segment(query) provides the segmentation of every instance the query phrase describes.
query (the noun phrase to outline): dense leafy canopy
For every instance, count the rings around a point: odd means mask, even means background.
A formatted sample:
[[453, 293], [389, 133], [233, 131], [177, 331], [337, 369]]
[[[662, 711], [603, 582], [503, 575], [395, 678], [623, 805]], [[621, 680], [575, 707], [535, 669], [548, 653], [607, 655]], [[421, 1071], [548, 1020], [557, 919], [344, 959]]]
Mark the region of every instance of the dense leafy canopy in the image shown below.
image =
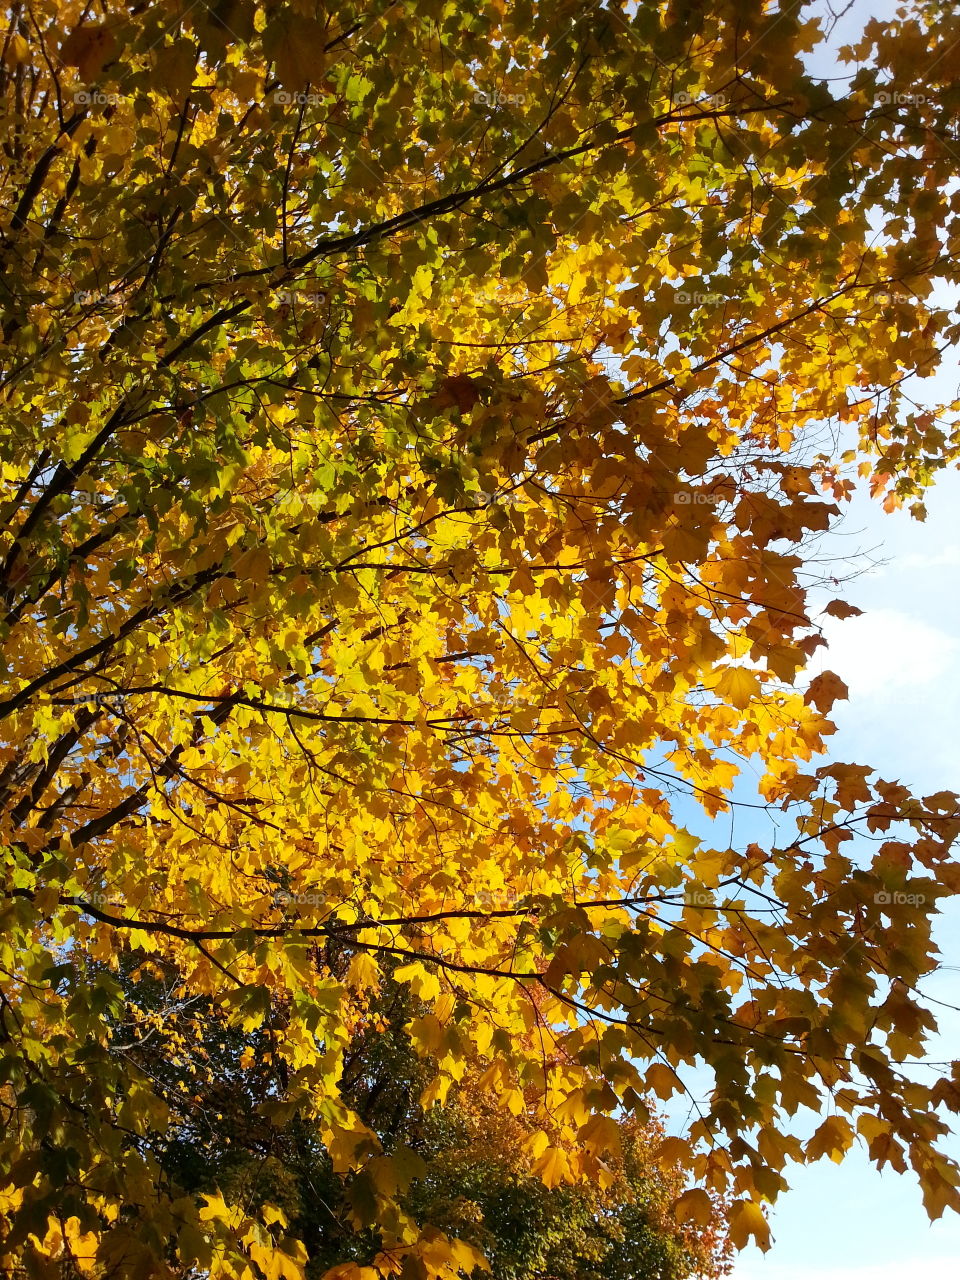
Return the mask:
[[[8, 6], [2, 44], [0, 491], [0, 762], [3, 1249], [39, 1275], [68, 1249], [91, 1275], [299, 1278], [309, 1257], [277, 1207], [176, 1192], [151, 1146], [169, 1120], [162, 1087], [122, 1047], [124, 988], [113, 974], [131, 948], [153, 956], [246, 1035], [269, 1025], [271, 1058], [285, 1073], [282, 1122], [309, 1121], [339, 1175], [368, 1187], [355, 1225], [377, 1227], [383, 1249], [340, 1279], [452, 1276], [480, 1261], [471, 1244], [424, 1231], [398, 1193], [405, 1174], [349, 1099], [346, 1056], [387, 968], [422, 1006], [408, 1033], [430, 1070], [422, 1105], [444, 1104], [469, 1069], [505, 1114], [525, 1114], [532, 1171], [548, 1185], [610, 1182], [621, 1119], [711, 1076], [713, 1092], [661, 1154], [699, 1181], [676, 1211], [699, 1222], [713, 1191], [729, 1195], [732, 1240], [768, 1240], [763, 1208], [784, 1187], [787, 1161], [841, 1156], [860, 1136], [876, 1163], [916, 1169], [931, 1214], [960, 1205], [960, 1176], [936, 1145], [960, 1099], [960, 1076], [910, 1073], [934, 1021], [916, 985], [937, 964], [929, 926], [939, 899], [958, 889], [956, 796], [917, 797], [864, 766], [821, 761], [842, 679], [804, 671], [820, 644], [811, 539], [838, 517], [859, 466], [883, 500], [922, 512], [923, 487], [960, 452], [954, 405], [913, 404], [909, 375], [930, 376], [958, 329], [931, 290], [957, 281], [960, 28], [949, 4], [921, 3], [895, 23], [871, 22], [836, 92], [804, 70], [823, 33], [801, 5], [444, 2], [132, 4], [40, 0]], [[764, 816], [770, 839], [741, 838], [744, 812]], [[742, 776], [756, 780], [755, 810], [743, 804]], [[796, 1112], [823, 1113], [811, 1138]]]
[[[682, 1280], [720, 1276], [726, 1260], [719, 1201], [697, 1195], [680, 1201], [680, 1221], [672, 1208], [684, 1192], [683, 1172], [657, 1157], [664, 1133], [660, 1126], [626, 1122], [609, 1166], [614, 1176], [607, 1187], [577, 1182], [549, 1187], [532, 1170], [537, 1147], [527, 1115], [503, 1112], [494, 1096], [477, 1086], [478, 1064], [472, 1062], [444, 1106], [425, 1111], [418, 1098], [430, 1081], [433, 1063], [414, 1052], [405, 1026], [428, 1010], [387, 973], [345, 1052], [341, 1088], [351, 1107], [375, 1134], [396, 1168], [401, 1203], [422, 1229], [432, 1228], [481, 1248], [496, 1280]], [[248, 1214], [268, 1204], [280, 1209], [309, 1254], [308, 1278], [347, 1262], [369, 1263], [383, 1245], [374, 1212], [362, 1214], [375, 1192], [367, 1171], [345, 1181], [336, 1172], [308, 1117], [285, 1109], [289, 1083], [283, 1060], [271, 1052], [281, 1008], [248, 1032], [222, 1022], [210, 997], [185, 994], [181, 976], [132, 952], [123, 958], [118, 975], [125, 1002], [112, 1039], [154, 1083], [168, 1108], [167, 1132], [143, 1136], [172, 1187], [244, 1205]], [[345, 951], [334, 964], [342, 976], [351, 960]], [[551, 1140], [562, 1142], [557, 1124]]]

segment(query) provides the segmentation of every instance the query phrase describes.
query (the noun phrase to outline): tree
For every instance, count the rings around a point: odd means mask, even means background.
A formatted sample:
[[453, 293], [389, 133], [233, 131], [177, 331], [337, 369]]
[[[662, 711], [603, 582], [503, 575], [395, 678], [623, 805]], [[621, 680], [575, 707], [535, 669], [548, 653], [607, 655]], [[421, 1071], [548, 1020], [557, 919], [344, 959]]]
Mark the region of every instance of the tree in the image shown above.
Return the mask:
[[[433, 1228], [483, 1251], [495, 1280], [581, 1280], [598, 1275], [625, 1280], [686, 1280], [688, 1276], [718, 1277], [727, 1266], [717, 1197], [684, 1196], [684, 1172], [658, 1159], [664, 1133], [659, 1123], [626, 1122], [603, 1186], [547, 1185], [532, 1170], [538, 1147], [535, 1126], [523, 1112], [505, 1115], [480, 1085], [478, 1064], [472, 1063], [444, 1106], [424, 1111], [418, 1097], [431, 1080], [432, 1064], [414, 1053], [405, 1027], [429, 1011], [387, 973], [376, 997], [357, 992], [358, 1028], [346, 1052], [342, 1093], [401, 1173], [400, 1202], [422, 1230]], [[111, 1035], [111, 1049], [151, 1080], [168, 1109], [167, 1132], [145, 1139], [173, 1194], [220, 1196], [251, 1211], [275, 1206], [309, 1253], [308, 1277], [348, 1262], [368, 1264], [383, 1246], [375, 1223], [367, 1225], [366, 1203], [377, 1190], [363, 1174], [349, 1184], [338, 1176], [315, 1130], [295, 1109], [291, 1114], [283, 1064], [270, 1051], [283, 1011], [275, 1010], [266, 1024], [245, 1032], [223, 1020], [209, 997], [184, 997], [182, 977], [134, 953], [123, 958], [118, 978], [124, 993], [124, 1010]], [[698, 1212], [698, 1219], [677, 1223], [674, 1204]], [[351, 957], [344, 955], [339, 966], [345, 973]]]
[[[373, 1182], [367, 1209], [385, 1244], [367, 1275], [452, 1276], [475, 1256], [422, 1231], [392, 1189], [399, 1177], [342, 1088], [357, 991], [376, 989], [384, 965], [429, 1009], [409, 1027], [413, 1047], [435, 1065], [423, 1105], [442, 1105], [471, 1060], [502, 1109], [523, 1108], [547, 1140], [532, 1169], [551, 1183], [599, 1178], [620, 1124], [710, 1072], [714, 1089], [669, 1156], [710, 1190], [729, 1194], [732, 1240], [768, 1240], [763, 1208], [781, 1190], [788, 1161], [841, 1156], [859, 1137], [879, 1165], [914, 1166], [931, 1214], [960, 1205], [957, 1171], [937, 1145], [960, 1102], [960, 1073], [912, 1078], [934, 1017], [918, 985], [936, 964], [930, 918], [958, 884], [956, 795], [917, 797], [863, 765], [822, 760], [841, 678], [803, 673], [820, 643], [813, 538], [838, 518], [859, 466], [884, 502], [922, 512], [923, 487], [958, 455], [955, 405], [914, 405], [909, 377], [930, 375], [958, 330], [931, 290], [956, 283], [958, 28], [950, 8], [929, 2], [866, 29], [846, 93], [832, 92], [802, 62], [823, 34], [798, 5], [453, 4], [376, 0], [372, 8], [232, 0], [127, 7], [39, 1], [11, 5], [2, 46], [5, 173], [0, 300], [3, 309], [0, 783], [4, 869], [0, 943], [6, 1254], [42, 1274], [62, 1216], [86, 1261], [113, 1276], [300, 1276], [307, 1254], [265, 1211], [169, 1193], [148, 1141], [168, 1119], [154, 1083], [109, 1050], [124, 993], [108, 972], [76, 978], [79, 955], [113, 969], [131, 948], [147, 949], [248, 1034], [284, 1011], [269, 1050], [286, 1073], [287, 1107], [316, 1127], [338, 1175]], [[749, 802], [778, 817], [767, 838], [741, 838], [728, 819]], [[827, 1113], [811, 1139], [790, 1120], [801, 1106]]]

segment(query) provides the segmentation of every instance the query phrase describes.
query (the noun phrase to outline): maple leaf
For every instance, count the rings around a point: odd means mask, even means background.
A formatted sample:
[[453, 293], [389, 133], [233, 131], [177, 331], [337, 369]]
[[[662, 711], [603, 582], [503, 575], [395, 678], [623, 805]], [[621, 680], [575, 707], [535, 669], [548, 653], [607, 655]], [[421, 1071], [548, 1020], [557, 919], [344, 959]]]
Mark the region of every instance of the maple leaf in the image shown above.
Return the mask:
[[459, 374], [450, 376], [444, 379], [437, 390], [426, 402], [430, 407], [437, 410], [456, 408], [460, 414], [466, 413], [478, 403], [483, 391], [482, 383], [469, 375]]
[[850, 693], [847, 686], [834, 672], [826, 671], [814, 677], [810, 682], [804, 696], [806, 701], [816, 706], [820, 711], [825, 712], [829, 711], [835, 701], [846, 699]]
[[832, 600], [824, 607], [823, 612], [828, 615], [840, 619], [844, 619], [855, 616], [861, 616], [864, 611], [844, 601], [838, 600]]
[[715, 688], [718, 695], [726, 702], [739, 709], [745, 709], [760, 693], [760, 680], [756, 673], [742, 667], [731, 667], [725, 669]]
[[840, 1161], [853, 1142], [854, 1137], [853, 1128], [843, 1116], [830, 1116], [822, 1123], [807, 1143], [806, 1152], [808, 1158], [815, 1159], [827, 1154], [835, 1163]]
[[713, 1205], [707, 1192], [701, 1188], [691, 1188], [684, 1192], [676, 1203], [674, 1211], [679, 1221], [684, 1222], [691, 1220], [700, 1225], [706, 1225], [712, 1216], [714, 1210]]
[[754, 1202], [746, 1200], [740, 1200], [733, 1203], [729, 1212], [729, 1219], [731, 1239], [737, 1248], [743, 1248], [751, 1237], [759, 1248], [765, 1252], [770, 1248], [770, 1229], [760, 1206]]
[[65, 65], [76, 67], [82, 80], [89, 82], [96, 78], [108, 60], [117, 54], [118, 47], [109, 23], [85, 23], [70, 31], [60, 47], [60, 58]]

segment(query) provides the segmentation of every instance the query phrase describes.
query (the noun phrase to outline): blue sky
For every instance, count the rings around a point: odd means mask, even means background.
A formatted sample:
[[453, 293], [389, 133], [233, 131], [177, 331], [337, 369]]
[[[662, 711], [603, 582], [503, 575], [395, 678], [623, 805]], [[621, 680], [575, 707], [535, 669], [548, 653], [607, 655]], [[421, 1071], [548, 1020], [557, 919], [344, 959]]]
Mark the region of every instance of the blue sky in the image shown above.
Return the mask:
[[[922, 525], [903, 512], [888, 515], [862, 494], [839, 529], [822, 543], [825, 552], [867, 550], [885, 562], [848, 586], [842, 594], [865, 611], [862, 617], [827, 623], [830, 651], [822, 661], [847, 681], [850, 700], [836, 705], [832, 714], [838, 726], [830, 754], [836, 758], [872, 764], [888, 779], [897, 778], [924, 794], [944, 788], [960, 790], [960, 477], [951, 473], [937, 485], [928, 502], [928, 520]], [[856, 1146], [841, 1166], [825, 1162], [788, 1171], [791, 1187], [772, 1212], [774, 1246], [766, 1256], [752, 1247], [741, 1254], [733, 1272], [735, 1280], [899, 1280], [907, 1274], [927, 1280], [956, 1280], [960, 1272], [960, 1217], [951, 1213], [932, 1225], [927, 1220], [914, 1176], [878, 1171]], [[960, 1015], [938, 1007], [941, 1031], [928, 1056], [936, 1061], [960, 1057]], [[946, 966], [960, 966], [960, 908], [942, 916], [936, 933]], [[947, 968], [922, 984], [929, 996], [960, 1005], [960, 972]], [[953, 1141], [952, 1152], [960, 1160], [960, 1140]]]
[[[828, 618], [825, 629], [830, 647], [821, 662], [847, 682], [851, 697], [833, 709], [838, 728], [830, 753], [836, 758], [872, 764], [888, 779], [898, 778], [922, 794], [960, 788], [960, 476], [956, 471], [942, 478], [927, 500], [928, 520], [921, 524], [902, 511], [888, 515], [864, 494], [858, 495], [840, 526], [822, 544], [823, 554], [852, 556], [863, 551], [877, 564], [841, 592], [865, 614], [842, 622]], [[841, 1166], [825, 1162], [789, 1171], [790, 1189], [772, 1212], [774, 1246], [767, 1255], [751, 1247], [738, 1256], [733, 1280], [902, 1280], [904, 1274], [930, 1280], [955, 1280], [960, 1273], [960, 1216], [951, 1213], [930, 1225], [923, 1209], [919, 1188], [912, 1176], [876, 1170], [856, 1146]], [[929, 996], [960, 1005], [960, 906], [940, 917], [936, 934], [945, 967], [922, 985]], [[833, 37], [834, 48], [857, 32], [871, 18], [893, 14], [891, 0], [854, 0]], [[960, 1014], [939, 1007], [940, 1035], [928, 1046], [931, 1061], [960, 1058]], [[960, 361], [955, 357], [936, 378], [914, 382], [913, 393], [921, 402], [958, 397]], [[838, 66], [821, 53], [810, 62], [812, 72], [835, 76]], [[960, 1140], [954, 1140], [951, 1153], [960, 1160]], [[942, 297], [938, 301], [955, 306], [958, 299]]]
[[[835, 531], [821, 540], [820, 554], [849, 558], [852, 570], [873, 564], [836, 593], [865, 611], [860, 618], [822, 620], [830, 646], [817, 665], [836, 671], [849, 686], [849, 700], [836, 704], [831, 714], [839, 729], [831, 741], [831, 758], [873, 765], [884, 778], [900, 780], [920, 794], [960, 788], [960, 472], [946, 473], [927, 498], [927, 522], [919, 523], [904, 511], [887, 514], [863, 492], [857, 496]], [[785, 1170], [791, 1188], [771, 1211], [774, 1245], [766, 1256], [753, 1246], [739, 1254], [732, 1280], [945, 1280], [960, 1278], [960, 1216], [950, 1212], [932, 1225], [927, 1219], [915, 1177], [875, 1169], [861, 1143], [839, 1166], [826, 1161]], [[921, 982], [927, 996], [960, 1006], [960, 904], [940, 917], [935, 934], [942, 953], [943, 970]], [[941, 1031], [926, 1055], [933, 1063], [960, 1058], [960, 1013], [934, 1005]], [[958, 395], [959, 360], [941, 375], [914, 388], [917, 398]], [[735, 841], [770, 838], [771, 831], [747, 813], [736, 817]], [[681, 1125], [687, 1106], [678, 1099], [668, 1110], [672, 1129]], [[960, 1162], [959, 1137], [950, 1143], [951, 1154]], [[939, 1068], [916, 1067], [918, 1079]]]

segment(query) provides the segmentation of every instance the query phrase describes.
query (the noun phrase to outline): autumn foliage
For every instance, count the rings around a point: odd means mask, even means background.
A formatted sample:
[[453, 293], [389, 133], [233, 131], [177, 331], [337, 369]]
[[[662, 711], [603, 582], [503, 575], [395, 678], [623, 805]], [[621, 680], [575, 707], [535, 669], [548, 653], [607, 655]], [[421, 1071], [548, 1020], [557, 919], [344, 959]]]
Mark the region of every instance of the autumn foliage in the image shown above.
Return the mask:
[[[382, 1153], [345, 1178], [337, 1172], [309, 1114], [289, 1105], [289, 1079], [284, 1060], [271, 1052], [286, 1012], [279, 1004], [257, 1026], [245, 1031], [221, 1015], [213, 998], [187, 994], [181, 974], [130, 950], [113, 972], [123, 994], [122, 1008], [110, 1018], [112, 1044], [123, 1047], [129, 1064], [149, 1077], [167, 1109], [167, 1130], [142, 1137], [169, 1183], [210, 1203], [242, 1205], [248, 1215], [279, 1211], [286, 1227], [307, 1249], [306, 1277], [351, 1275], [350, 1264], [364, 1266], [380, 1252], [390, 1225], [380, 1211], [380, 1193], [387, 1186], [423, 1234], [447, 1235], [481, 1251], [495, 1280], [713, 1280], [727, 1271], [721, 1198], [685, 1185], [685, 1171], [671, 1159], [662, 1125], [630, 1117], [613, 1131], [602, 1180], [574, 1182], [534, 1167], [547, 1144], [571, 1151], [562, 1116], [544, 1133], [535, 1095], [506, 1109], [480, 1079], [484, 1064], [468, 1058], [444, 1105], [425, 1108], [419, 1100], [436, 1067], [430, 1056], [415, 1052], [408, 1031], [430, 1012], [386, 967], [379, 988], [353, 988], [352, 1036], [344, 1051], [340, 1093], [375, 1136]], [[351, 960], [346, 952], [330, 959], [341, 978]]]
[[[930, 926], [940, 899], [959, 890], [957, 796], [925, 796], [824, 753], [843, 676], [807, 670], [822, 641], [818, 618], [851, 610], [821, 595], [813, 542], [839, 517], [859, 471], [881, 501], [922, 513], [923, 488], [960, 453], [955, 406], [915, 402], [958, 328], [933, 291], [958, 284], [960, 26], [948, 6], [920, 3], [895, 23], [871, 22], [833, 92], [808, 68], [825, 33], [791, 4], [410, 3], [76, 3], [11, 4], [0, 44], [3, 138], [0, 426], [0, 1076], [0, 1188], [5, 1263], [46, 1277], [68, 1256], [89, 1276], [299, 1280], [311, 1258], [279, 1207], [187, 1191], [157, 1156], [171, 1103], [121, 1035], [129, 995], [118, 975], [134, 950], [181, 976], [183, 993], [247, 1036], [268, 1026], [284, 1116], [310, 1126], [345, 1185], [366, 1185], [353, 1225], [378, 1230], [378, 1252], [337, 1272], [341, 1280], [452, 1277], [483, 1263], [477, 1245], [422, 1226], [401, 1192], [405, 1174], [350, 1100], [348, 1052], [388, 971], [417, 1004], [409, 1043], [429, 1068], [418, 1106], [450, 1105], [468, 1071], [503, 1114], [523, 1115], [530, 1173], [555, 1186], [606, 1185], [622, 1129], [686, 1090], [691, 1122], [658, 1155], [690, 1178], [674, 1217], [697, 1223], [723, 1195], [733, 1243], [768, 1242], [765, 1208], [786, 1185], [788, 1163], [842, 1155], [861, 1139], [877, 1164], [915, 1170], [931, 1215], [960, 1206], [960, 1174], [937, 1145], [960, 1102], [960, 1071], [912, 1073], [935, 1020], [917, 984], [937, 966]], [[822, 1115], [811, 1137], [798, 1110]]]

